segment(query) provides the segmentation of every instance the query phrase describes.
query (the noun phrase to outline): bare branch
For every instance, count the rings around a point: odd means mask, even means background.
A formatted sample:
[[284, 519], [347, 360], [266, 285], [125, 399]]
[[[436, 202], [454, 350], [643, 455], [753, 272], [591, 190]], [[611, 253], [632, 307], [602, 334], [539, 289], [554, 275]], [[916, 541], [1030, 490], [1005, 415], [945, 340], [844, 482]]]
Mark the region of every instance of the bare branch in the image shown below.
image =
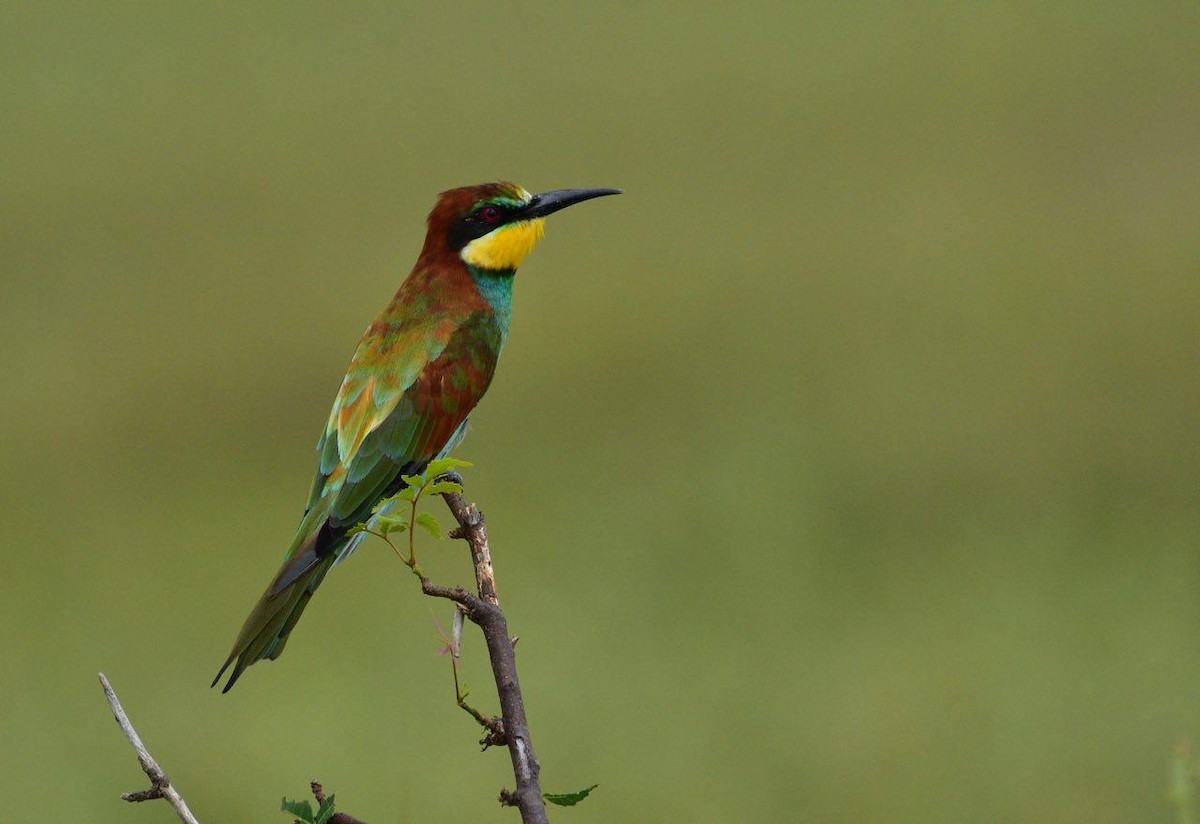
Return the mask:
[[479, 594], [466, 593], [460, 588], [445, 590], [422, 581], [422, 588], [425, 594], [449, 598], [462, 605], [468, 618], [482, 629], [487, 645], [502, 712], [503, 738], [509, 749], [516, 783], [515, 791], [501, 790], [501, 804], [519, 807], [524, 824], [548, 824], [539, 778], [540, 766], [534, 752], [516, 670], [514, 644], [509, 636], [505, 617], [499, 605], [486, 527], [482, 514], [459, 493], [447, 492], [442, 495], [459, 525], [450, 535], [468, 542], [474, 564]]
[[138, 802], [160, 798], [165, 799], [174, 810], [178, 818], [185, 824], [199, 824], [182, 797], [173, 787], [164, 771], [146, 748], [121, 705], [110, 683], [103, 673], [99, 673], [99, 679], [116, 721], [136, 753], [140, 766], [150, 780], [152, 786], [147, 790], [121, 794], [123, 799], [130, 802]]

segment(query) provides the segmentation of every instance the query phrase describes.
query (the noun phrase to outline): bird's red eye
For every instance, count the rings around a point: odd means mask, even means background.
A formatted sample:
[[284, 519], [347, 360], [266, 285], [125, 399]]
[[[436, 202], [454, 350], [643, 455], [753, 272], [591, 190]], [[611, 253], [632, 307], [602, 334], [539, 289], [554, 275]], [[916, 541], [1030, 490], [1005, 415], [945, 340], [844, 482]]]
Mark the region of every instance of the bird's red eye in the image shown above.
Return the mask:
[[500, 218], [500, 210], [497, 208], [492, 206], [488, 206], [481, 209], [478, 213], [482, 220], [488, 223], [496, 223]]

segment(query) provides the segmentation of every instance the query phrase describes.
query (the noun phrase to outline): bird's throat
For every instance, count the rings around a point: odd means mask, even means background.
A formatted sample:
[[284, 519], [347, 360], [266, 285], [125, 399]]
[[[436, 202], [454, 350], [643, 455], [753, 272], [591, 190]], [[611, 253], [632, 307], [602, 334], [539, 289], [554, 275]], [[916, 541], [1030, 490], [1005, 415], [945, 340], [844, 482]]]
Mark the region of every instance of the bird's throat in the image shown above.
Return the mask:
[[462, 260], [470, 266], [485, 270], [498, 271], [513, 271], [534, 248], [544, 235], [544, 219], [538, 219], [519, 221], [501, 227], [468, 243], [461, 251]]

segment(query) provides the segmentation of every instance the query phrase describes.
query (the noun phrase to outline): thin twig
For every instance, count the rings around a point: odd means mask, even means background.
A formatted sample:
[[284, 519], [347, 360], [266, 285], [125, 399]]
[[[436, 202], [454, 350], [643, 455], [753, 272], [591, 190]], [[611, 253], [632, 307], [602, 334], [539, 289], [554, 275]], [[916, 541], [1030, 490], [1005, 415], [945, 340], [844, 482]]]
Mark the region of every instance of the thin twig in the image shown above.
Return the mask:
[[[460, 664], [461, 632], [466, 613], [462, 606], [456, 604], [450, 637], [442, 636], [447, 642], [446, 648], [450, 654], [456, 703], [487, 731], [479, 743], [484, 751], [492, 746], [507, 744], [502, 718], [495, 716], [488, 716], [466, 702], [468, 694], [462, 687], [460, 680]], [[439, 623], [439, 633], [441, 628]]]
[[179, 819], [186, 824], [199, 824], [182, 797], [175, 789], [158, 763], [146, 748], [121, 705], [110, 683], [103, 673], [99, 673], [99, 679], [116, 721], [136, 753], [140, 766], [150, 780], [152, 786], [147, 790], [121, 794], [123, 799], [130, 802], [138, 802], [160, 798], [165, 799], [174, 810]]

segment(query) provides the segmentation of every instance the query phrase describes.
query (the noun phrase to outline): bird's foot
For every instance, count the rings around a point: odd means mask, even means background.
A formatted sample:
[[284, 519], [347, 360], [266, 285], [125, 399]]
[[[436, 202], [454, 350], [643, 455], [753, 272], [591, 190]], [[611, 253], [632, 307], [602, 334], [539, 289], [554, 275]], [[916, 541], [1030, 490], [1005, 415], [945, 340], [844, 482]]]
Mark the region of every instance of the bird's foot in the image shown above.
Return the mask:
[[443, 481], [457, 484], [461, 487], [464, 486], [464, 481], [461, 475], [452, 469], [437, 476], [433, 479], [433, 483], [443, 482]]

